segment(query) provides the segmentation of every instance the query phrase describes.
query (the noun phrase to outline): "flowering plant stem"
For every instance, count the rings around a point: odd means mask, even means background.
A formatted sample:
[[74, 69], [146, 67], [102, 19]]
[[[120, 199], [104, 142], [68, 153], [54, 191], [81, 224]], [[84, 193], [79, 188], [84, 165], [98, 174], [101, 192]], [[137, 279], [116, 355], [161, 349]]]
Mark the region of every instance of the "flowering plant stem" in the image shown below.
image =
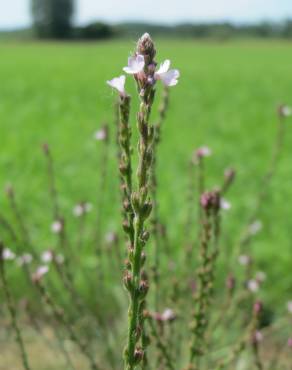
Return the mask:
[[15, 308], [9, 288], [8, 283], [6, 278], [5, 267], [5, 262], [2, 257], [4, 248], [2, 243], [0, 243], [0, 275], [4, 293], [7, 305], [11, 319], [11, 323], [14, 331], [15, 331], [16, 341], [19, 347], [21, 354], [23, 368], [26, 370], [31, 370], [29, 364], [27, 355], [22, 337], [21, 332], [18, 325], [17, 320], [16, 312]]

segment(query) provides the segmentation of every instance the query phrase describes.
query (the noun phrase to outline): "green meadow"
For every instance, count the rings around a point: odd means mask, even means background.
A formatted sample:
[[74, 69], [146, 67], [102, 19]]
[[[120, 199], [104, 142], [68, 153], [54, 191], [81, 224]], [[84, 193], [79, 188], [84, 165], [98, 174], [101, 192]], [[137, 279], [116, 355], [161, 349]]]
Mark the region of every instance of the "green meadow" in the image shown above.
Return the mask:
[[[90, 217], [93, 226], [98, 204], [103, 203], [101, 214], [103, 233], [113, 230], [120, 233], [120, 210], [117, 171], [116, 129], [113, 108], [116, 96], [106, 84], [106, 80], [121, 74], [130, 50], [135, 48], [134, 40], [97, 43], [31, 43], [1, 42], [0, 47], [0, 213], [14, 222], [4, 190], [8, 183], [13, 184], [17, 201], [35, 244], [42, 250], [54, 243], [50, 228], [52, 220], [45, 159], [40, 146], [45, 142], [50, 144], [56, 168], [57, 183], [62, 209], [72, 231], [76, 222], [71, 210], [78, 201], [90, 201], [94, 207]], [[232, 166], [237, 170], [236, 181], [226, 197], [233, 207], [224, 214], [224, 256], [230, 255], [254, 206], [262, 178], [268, 169], [275, 139], [277, 120], [277, 106], [282, 103], [292, 104], [292, 76], [291, 72], [292, 44], [278, 41], [198, 42], [179, 40], [156, 40], [158, 63], [168, 58], [181, 73], [179, 84], [171, 90], [170, 107], [163, 128], [163, 138], [159, 148], [158, 173], [161, 220], [168, 224], [172, 255], [164, 257], [171, 260], [183, 245], [185, 214], [189, 176], [189, 163], [193, 150], [202, 145], [208, 145], [214, 154], [206, 160], [207, 184], [210, 189], [222, 183], [224, 168]], [[243, 253], [252, 254], [259, 269], [267, 273], [265, 288], [269, 293], [266, 298], [269, 303], [277, 299], [280, 311], [285, 310], [286, 299], [291, 298], [292, 228], [292, 168], [291, 164], [292, 120], [287, 119], [285, 140], [278, 168], [259, 216], [263, 223], [263, 229]], [[93, 135], [105, 122], [110, 125], [109, 163], [104, 186], [101, 190], [104, 143], [95, 141]], [[126, 87], [129, 92], [134, 92], [134, 83], [128, 77]], [[135, 131], [135, 111], [131, 122]], [[153, 121], [158, 116], [154, 108]], [[133, 108], [139, 103], [134, 99]]]

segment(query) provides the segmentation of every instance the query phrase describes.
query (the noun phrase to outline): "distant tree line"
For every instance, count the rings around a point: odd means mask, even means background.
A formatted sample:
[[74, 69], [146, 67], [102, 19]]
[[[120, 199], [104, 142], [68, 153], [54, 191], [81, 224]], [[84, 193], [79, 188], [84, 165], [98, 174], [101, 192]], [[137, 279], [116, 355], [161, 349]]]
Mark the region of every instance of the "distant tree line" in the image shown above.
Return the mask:
[[75, 0], [32, 0], [32, 13], [34, 21], [34, 27], [35, 35], [40, 38], [57, 39], [83, 39], [90, 40], [103, 39], [115, 37], [127, 37], [136, 38], [142, 33], [147, 31], [156, 36], [206, 39], [210, 38], [223, 40], [233, 38], [292, 38], [292, 20], [288, 20], [280, 23], [264, 22], [257, 24], [248, 24], [236, 25], [228, 22], [220, 23], [188, 23], [171, 26], [165, 25], [141, 23], [124, 23], [117, 25], [111, 25], [100, 22], [93, 22], [81, 27], [73, 27], [73, 21]]

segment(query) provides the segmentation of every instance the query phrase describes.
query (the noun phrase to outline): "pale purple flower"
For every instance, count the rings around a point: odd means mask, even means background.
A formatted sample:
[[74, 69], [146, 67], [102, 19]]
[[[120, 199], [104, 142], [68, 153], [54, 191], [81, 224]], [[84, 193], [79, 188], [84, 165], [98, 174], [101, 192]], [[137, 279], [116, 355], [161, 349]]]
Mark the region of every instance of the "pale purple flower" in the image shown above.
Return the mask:
[[176, 319], [176, 315], [172, 309], [168, 308], [166, 309], [165, 309], [163, 313], [162, 312], [161, 317], [162, 321], [172, 321]]
[[125, 85], [126, 76], [125, 75], [121, 75], [121, 76], [113, 78], [112, 80], [107, 81], [107, 84], [111, 87], [117, 90], [122, 97], [126, 96]]
[[48, 265], [43, 265], [45, 266], [39, 266], [35, 272], [32, 276], [32, 280], [35, 282], [39, 282], [43, 277], [45, 275], [48, 273], [49, 269]]
[[232, 206], [230, 202], [223, 198], [221, 198], [220, 201], [220, 207], [222, 210], [226, 210], [226, 211], [230, 210]]
[[14, 260], [16, 256], [14, 252], [13, 252], [8, 248], [4, 248], [2, 254], [2, 259], [5, 260]]
[[175, 86], [178, 82], [178, 78], [180, 77], [180, 73], [177, 69], [173, 69], [169, 70], [170, 66], [170, 60], [165, 60], [160, 66], [158, 70], [155, 72], [154, 76], [156, 80], [161, 80], [162, 82], [165, 86]]
[[251, 262], [251, 257], [247, 255], [241, 255], [238, 257], [238, 261], [240, 265], [245, 266], [249, 265]]
[[287, 305], [287, 309], [290, 314], [292, 314], [292, 301], [288, 301]]
[[252, 224], [249, 225], [249, 231], [250, 235], [256, 235], [260, 230], [261, 232], [261, 230], [263, 226], [262, 222], [259, 220], [254, 221]]
[[281, 105], [279, 109], [280, 115], [282, 115], [283, 117], [287, 117], [292, 116], [292, 107], [286, 105], [282, 105], [282, 107]]
[[41, 261], [46, 264], [52, 262], [54, 256], [52, 251], [48, 250], [46, 251], [44, 251], [41, 256]]
[[124, 72], [128, 73], [129, 74], [137, 74], [143, 71], [145, 64], [144, 56], [139, 54], [128, 58], [128, 66], [127, 66], [123, 68]]
[[109, 232], [105, 235], [105, 240], [108, 244], [112, 244], [117, 242], [118, 238], [117, 234], [114, 232], [111, 231]]
[[208, 157], [211, 156], [212, 152], [210, 148], [206, 146], [203, 146], [199, 148], [196, 151], [196, 156], [200, 158], [204, 157]]
[[253, 279], [252, 279], [247, 282], [247, 288], [250, 292], [255, 293], [259, 290], [259, 282], [257, 280]]
[[94, 136], [95, 140], [99, 141], [103, 141], [107, 139], [107, 130], [104, 128], [103, 128], [99, 129], [99, 130], [95, 132]]
[[56, 234], [60, 233], [62, 231], [63, 227], [63, 223], [59, 220], [56, 221], [55, 220], [51, 226], [51, 231]]
[[263, 338], [263, 336], [262, 332], [261, 332], [257, 330], [257, 331], [254, 332], [253, 337], [253, 339], [252, 337], [254, 343], [258, 343], [262, 342]]
[[73, 212], [74, 216], [79, 217], [85, 214], [86, 213], [90, 212], [92, 209], [92, 204], [90, 203], [79, 203], [74, 207]]
[[27, 265], [31, 263], [33, 259], [32, 255], [28, 253], [26, 253], [18, 257], [17, 262], [18, 265], [20, 266]]
[[289, 337], [287, 343], [288, 347], [292, 349], [292, 336], [290, 339]]

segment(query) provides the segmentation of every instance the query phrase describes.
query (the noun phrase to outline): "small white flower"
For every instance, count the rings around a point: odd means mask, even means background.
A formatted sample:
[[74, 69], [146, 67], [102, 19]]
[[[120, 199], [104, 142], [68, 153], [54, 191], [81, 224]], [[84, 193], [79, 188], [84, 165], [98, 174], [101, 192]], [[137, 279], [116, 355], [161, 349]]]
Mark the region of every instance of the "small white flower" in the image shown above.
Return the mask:
[[26, 253], [24, 254], [19, 257], [18, 256], [17, 263], [20, 267], [21, 266], [29, 264], [32, 262], [33, 258], [31, 254]]
[[255, 276], [257, 281], [261, 283], [262, 283], [266, 280], [266, 276], [265, 272], [261, 271], [259, 271], [255, 274], [257, 275]]
[[212, 152], [210, 148], [206, 146], [203, 146], [199, 148], [196, 151], [196, 156], [201, 158], [202, 157], [207, 157], [211, 156]]
[[90, 203], [79, 203], [74, 207], [73, 212], [74, 216], [79, 217], [85, 214], [86, 213], [90, 212], [92, 209], [92, 204]]
[[55, 220], [51, 226], [51, 231], [56, 234], [60, 233], [62, 231], [63, 227], [63, 226], [62, 222], [57, 220], [56, 222]]
[[223, 210], [230, 210], [232, 206], [230, 202], [223, 198], [221, 198], [220, 201], [220, 208]]
[[8, 248], [4, 248], [2, 254], [3, 261], [4, 260], [14, 260], [16, 256], [14, 252], [13, 252]]
[[262, 332], [261, 332], [257, 330], [257, 332], [256, 330], [253, 336], [253, 340], [257, 343], [262, 342], [263, 340], [263, 336]]
[[178, 78], [180, 77], [180, 73], [177, 69], [173, 69], [169, 70], [170, 64], [170, 60], [165, 60], [160, 66], [158, 70], [155, 72], [154, 76], [156, 80], [161, 80], [162, 82], [165, 86], [175, 86], [178, 82]]
[[173, 310], [168, 308], [166, 309], [165, 309], [161, 316], [162, 321], [173, 321], [176, 317], [176, 316]]
[[112, 244], [116, 242], [117, 240], [117, 234], [114, 232], [110, 232], [112, 231], [108, 232], [105, 236], [105, 240], [108, 244]]
[[111, 87], [115, 89], [119, 92], [121, 96], [125, 96], [126, 94], [125, 87], [125, 83], [126, 77], [125, 75], [121, 75], [121, 76], [114, 78], [111, 80], [107, 81], [107, 84]]
[[128, 73], [129, 74], [137, 74], [143, 71], [145, 64], [144, 56], [138, 54], [138, 55], [128, 58], [128, 66], [127, 66], [123, 68], [124, 72]]
[[252, 279], [247, 282], [247, 287], [250, 292], [255, 293], [259, 290], [259, 284], [257, 280], [253, 279]]
[[254, 221], [252, 224], [249, 225], [249, 233], [252, 235], [256, 235], [260, 230], [261, 232], [261, 230], [263, 226], [262, 222], [259, 220]]
[[240, 265], [245, 266], [250, 264], [251, 263], [251, 259], [250, 256], [246, 255], [241, 255], [238, 257], [238, 261]]
[[279, 109], [281, 109], [281, 114], [285, 117], [287, 117], [292, 116], [292, 107], [284, 105], [285, 106], [283, 106]]
[[107, 139], [107, 130], [105, 128], [101, 128], [101, 129], [95, 132], [94, 136], [95, 140], [99, 141], [103, 141]]
[[79, 217], [83, 215], [84, 213], [84, 208], [82, 204], [78, 204], [74, 207], [73, 212], [74, 216]]
[[290, 314], [292, 314], [292, 301], [288, 301], [287, 305], [287, 309]]
[[43, 265], [45, 266], [39, 266], [35, 272], [32, 276], [32, 280], [35, 282], [36, 282], [40, 281], [43, 277], [45, 275], [48, 273], [49, 269], [48, 265]]
[[42, 262], [47, 264], [48, 263], [52, 262], [53, 258], [53, 252], [49, 250], [48, 250], [44, 252], [43, 252], [41, 256], [41, 260]]

